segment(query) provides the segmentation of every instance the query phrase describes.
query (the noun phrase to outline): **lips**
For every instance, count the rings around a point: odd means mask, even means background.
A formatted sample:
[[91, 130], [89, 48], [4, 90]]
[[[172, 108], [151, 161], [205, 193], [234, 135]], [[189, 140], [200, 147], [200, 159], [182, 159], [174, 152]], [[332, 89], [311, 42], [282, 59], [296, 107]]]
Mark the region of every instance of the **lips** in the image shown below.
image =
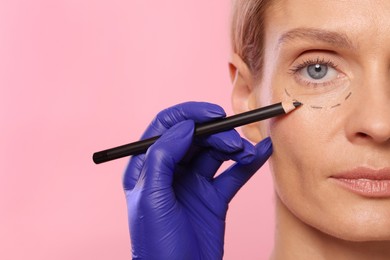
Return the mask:
[[350, 171], [343, 172], [330, 177], [342, 187], [356, 194], [361, 195], [367, 197], [377, 198], [381, 198], [390, 197], [390, 168], [374, 169], [367, 168], [363, 167], [359, 167], [354, 169]]

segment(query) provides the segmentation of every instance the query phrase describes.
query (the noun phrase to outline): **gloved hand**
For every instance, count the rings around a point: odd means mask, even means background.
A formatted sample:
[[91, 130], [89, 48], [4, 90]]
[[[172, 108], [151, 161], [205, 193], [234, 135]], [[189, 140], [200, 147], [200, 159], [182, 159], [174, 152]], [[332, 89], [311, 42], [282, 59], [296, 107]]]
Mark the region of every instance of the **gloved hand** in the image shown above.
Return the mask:
[[[221, 107], [209, 103], [195, 102], [188, 102], [167, 109], [159, 113], [144, 134], [143, 139], [158, 135], [162, 135], [157, 142], [148, 149], [147, 153], [135, 156], [131, 159], [124, 175], [123, 184], [127, 202], [129, 226], [132, 245], [133, 259], [185, 260], [196, 259], [204, 259], [209, 260], [222, 259], [224, 242], [225, 220], [229, 202], [237, 192], [264, 163], [272, 153], [272, 144], [269, 138], [254, 146], [244, 139], [234, 130], [224, 132], [201, 138], [193, 138], [194, 123], [203, 123], [221, 117], [225, 117], [225, 113]], [[230, 159], [237, 162], [215, 178], [216, 172], [223, 162]]]

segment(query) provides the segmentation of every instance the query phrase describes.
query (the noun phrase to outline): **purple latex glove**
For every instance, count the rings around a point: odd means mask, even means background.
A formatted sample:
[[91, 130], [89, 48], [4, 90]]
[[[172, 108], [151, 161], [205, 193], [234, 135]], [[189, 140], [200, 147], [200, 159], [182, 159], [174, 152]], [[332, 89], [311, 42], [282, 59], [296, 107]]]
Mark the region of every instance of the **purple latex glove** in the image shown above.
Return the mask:
[[[225, 116], [225, 113], [221, 107], [209, 103], [195, 102], [187, 102], [167, 109], [159, 113], [144, 134], [143, 138], [162, 135], [157, 142], [148, 149], [147, 153], [132, 157], [124, 175], [123, 182], [127, 202], [129, 226], [132, 245], [133, 259], [187, 260], [194, 259], [205, 259], [209, 260], [222, 259], [224, 242], [225, 220], [229, 202], [237, 192], [264, 163], [272, 153], [272, 144], [269, 138], [254, 146], [244, 139], [234, 130], [224, 132], [201, 138], [193, 138], [194, 123], [201, 123]], [[230, 159], [237, 162], [219, 176], [214, 177], [215, 173], [223, 162]]]

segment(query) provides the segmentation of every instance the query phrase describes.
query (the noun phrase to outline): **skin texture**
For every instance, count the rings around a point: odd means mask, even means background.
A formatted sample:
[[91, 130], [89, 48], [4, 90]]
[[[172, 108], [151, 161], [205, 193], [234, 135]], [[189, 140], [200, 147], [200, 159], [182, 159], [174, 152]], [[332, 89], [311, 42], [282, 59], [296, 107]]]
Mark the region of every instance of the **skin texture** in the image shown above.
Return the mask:
[[[390, 254], [390, 198], [376, 198], [359, 195], [341, 186], [332, 176], [359, 167], [365, 167], [376, 170], [390, 167], [390, 41], [390, 1], [333, 1], [280, 0], [267, 11], [265, 34], [265, 63], [260, 82], [254, 82], [251, 73], [238, 56], [233, 55], [230, 69], [234, 87], [232, 98], [234, 108], [237, 113], [284, 100], [292, 100], [285, 93], [285, 87], [314, 87], [302, 73], [292, 73], [291, 69], [309, 60], [331, 61], [332, 77], [327, 78], [326, 85], [337, 89], [347, 85], [353, 94], [337, 108], [317, 110], [305, 105], [287, 116], [246, 126], [242, 132], [255, 143], [268, 135], [273, 141], [274, 152], [270, 160], [276, 195], [276, 213], [277, 221], [275, 246], [272, 259], [387, 259]], [[315, 96], [321, 100], [321, 91]], [[316, 85], [317, 89], [324, 85]]]

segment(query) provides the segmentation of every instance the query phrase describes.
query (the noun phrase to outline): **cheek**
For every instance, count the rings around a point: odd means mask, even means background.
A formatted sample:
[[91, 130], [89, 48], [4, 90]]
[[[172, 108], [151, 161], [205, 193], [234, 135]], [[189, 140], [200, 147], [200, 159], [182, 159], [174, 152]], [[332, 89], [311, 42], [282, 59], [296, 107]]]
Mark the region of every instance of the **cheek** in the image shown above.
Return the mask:
[[325, 146], [329, 145], [328, 140], [332, 134], [330, 133], [331, 129], [327, 128], [330, 122], [325, 118], [316, 117], [314, 113], [307, 110], [303, 107], [299, 109], [285, 116], [284, 116], [270, 120], [267, 130], [273, 142], [275, 150], [275, 157], [280, 158], [280, 162], [284, 164], [295, 165], [294, 168], [308, 167], [310, 165], [315, 165], [316, 162], [321, 160], [322, 157], [325, 156], [324, 151]]
[[[302, 174], [306, 174], [327, 170], [325, 166], [339, 154], [343, 154], [343, 149], [345, 142], [345, 136], [342, 116], [340, 116], [341, 110], [327, 111], [322, 112], [303, 106], [285, 116], [275, 118], [262, 126], [272, 139], [274, 147], [273, 162], [284, 166], [284, 170], [288, 172], [292, 170], [298, 171]], [[285, 168], [289, 165], [292, 169]]]
[[[331, 151], [340, 151], [340, 141], [342, 134], [342, 129], [343, 119], [339, 114], [340, 110], [328, 111], [320, 111], [314, 110], [304, 105], [286, 116], [282, 116], [261, 122], [260, 127], [263, 136], [270, 136], [272, 140], [274, 152], [270, 160], [270, 164], [274, 180], [275, 187], [280, 196], [284, 196], [284, 194], [293, 195], [305, 196], [311, 189], [317, 183], [331, 170], [326, 162], [330, 162], [335, 153]], [[287, 101], [291, 102], [291, 98], [286, 96], [283, 88], [276, 88], [266, 87], [272, 85], [272, 80], [270, 79], [259, 89], [258, 98], [259, 105], [263, 105]]]
[[289, 172], [293, 171], [303, 175], [304, 172], [311, 172], [319, 167], [324, 160], [327, 159], [330, 146], [334, 146], [334, 139], [339, 133], [335, 126], [334, 116], [327, 114], [322, 114], [316, 111], [312, 111], [306, 107], [301, 107], [287, 115], [271, 119], [267, 122], [263, 122], [261, 126], [262, 131], [267, 133], [271, 138], [273, 142], [274, 152], [271, 161], [281, 169], [276, 173]]
[[[268, 131], [273, 143], [274, 152], [271, 158], [270, 163], [272, 169], [276, 190], [281, 194], [290, 191], [296, 191], [298, 187], [303, 187], [312, 181], [314, 165], [318, 168], [321, 156], [321, 152], [318, 146], [318, 139], [322, 136], [312, 124], [308, 124], [304, 121], [305, 117], [301, 111], [295, 111], [289, 115], [270, 120], [268, 128]], [[305, 188], [306, 192], [309, 189]]]
[[[335, 131], [326, 127], [331, 124], [332, 115], [321, 115], [315, 112], [303, 108], [294, 111], [288, 115], [270, 120], [267, 125], [264, 125], [269, 133], [273, 143], [274, 152], [270, 160], [270, 164], [276, 192], [281, 200], [290, 210], [302, 218], [309, 219], [322, 210], [320, 206], [326, 204], [325, 197], [320, 194], [327, 194], [325, 182], [332, 171], [331, 165], [328, 161], [332, 161], [332, 150], [334, 150], [334, 142], [329, 142]], [[310, 204], [310, 211], [306, 208]]]

